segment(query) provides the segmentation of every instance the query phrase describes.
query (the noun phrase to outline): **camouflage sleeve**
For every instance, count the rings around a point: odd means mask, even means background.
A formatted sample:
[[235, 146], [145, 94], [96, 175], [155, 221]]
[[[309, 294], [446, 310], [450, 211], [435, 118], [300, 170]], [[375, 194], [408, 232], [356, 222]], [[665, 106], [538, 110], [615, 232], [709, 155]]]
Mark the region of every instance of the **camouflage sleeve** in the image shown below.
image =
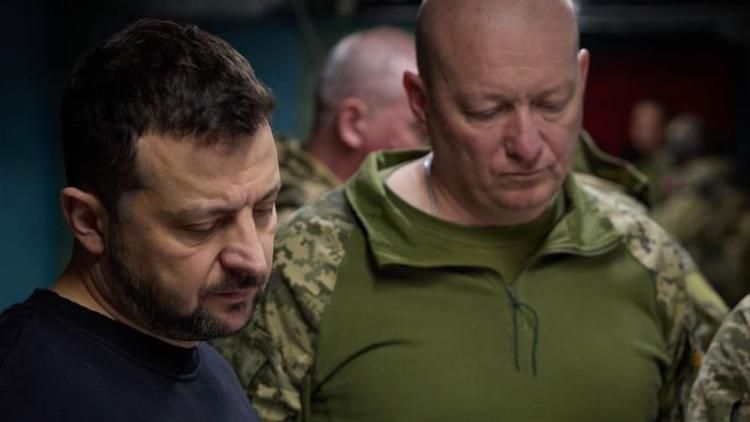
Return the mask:
[[739, 303], [719, 329], [707, 353], [692, 391], [689, 409], [689, 421], [746, 421], [750, 419], [750, 295]]
[[651, 271], [656, 282], [656, 299], [662, 310], [665, 318], [665, 336], [668, 355], [672, 358], [664, 372], [664, 380], [659, 396], [659, 421], [684, 421], [691, 387], [697, 373], [702, 353], [697, 330], [705, 324], [700, 323], [696, 306], [689, 293], [688, 280], [694, 277], [700, 277], [690, 258], [681, 246], [652, 221], [645, 219], [638, 223], [640, 235], [631, 240], [631, 252]]
[[283, 184], [278, 196], [276, 204], [276, 210], [279, 222], [284, 222], [288, 221], [293, 213], [300, 208], [305, 205], [305, 200], [307, 200], [307, 196], [300, 186], [290, 184], [288, 183]]
[[659, 395], [659, 421], [684, 421], [691, 387], [700, 363], [701, 349], [696, 330], [700, 327], [696, 307], [688, 291], [689, 279], [696, 277], [702, 278], [685, 250], [655, 222], [643, 213], [643, 210], [633, 206], [631, 199], [625, 195], [601, 190], [591, 186], [586, 186], [586, 190], [596, 198], [598, 206], [608, 215], [616, 228], [625, 234], [628, 249], [632, 256], [637, 260], [650, 272], [655, 283], [656, 302], [662, 314], [667, 353], [670, 357], [669, 365], [663, 369], [663, 383]]
[[[227, 359], [234, 368], [243, 386], [251, 397], [252, 403], [262, 420], [267, 421], [304, 420], [309, 406], [311, 371], [315, 358], [315, 352], [319, 324], [336, 282], [336, 270], [343, 256], [343, 243], [352, 225], [341, 210], [345, 207], [341, 190], [327, 194], [315, 208], [308, 207], [295, 214], [290, 222], [278, 234], [274, 251], [274, 271], [251, 326], [233, 337], [216, 342], [215, 346]], [[324, 206], [336, 211], [327, 215]]]
[[[679, 251], [681, 264], [684, 268], [687, 293], [695, 308], [695, 325], [692, 330], [704, 352], [707, 348], [713, 336], [728, 312], [728, 308], [722, 299], [704, 276], [696, 267], [692, 258], [685, 251]], [[615, 214], [624, 217], [647, 213], [646, 207], [614, 184], [604, 179], [581, 173], [574, 173], [576, 182], [590, 192], [598, 194], [602, 200], [602, 193], [607, 192], [606, 201], [614, 208], [621, 211]], [[635, 218], [628, 222], [621, 222], [631, 228], [634, 227]], [[654, 228], [650, 232], [657, 233], [662, 229]], [[655, 226], [650, 221], [647, 226]], [[673, 238], [675, 233], [670, 233]], [[680, 245], [679, 249], [683, 249]], [[636, 251], [640, 248], [636, 247]]]
[[693, 329], [694, 334], [700, 345], [702, 351], [707, 350], [712, 339], [729, 311], [725, 303], [702, 274], [696, 270], [692, 270], [687, 275], [686, 279], [688, 295], [694, 304], [696, 315], [695, 327]]

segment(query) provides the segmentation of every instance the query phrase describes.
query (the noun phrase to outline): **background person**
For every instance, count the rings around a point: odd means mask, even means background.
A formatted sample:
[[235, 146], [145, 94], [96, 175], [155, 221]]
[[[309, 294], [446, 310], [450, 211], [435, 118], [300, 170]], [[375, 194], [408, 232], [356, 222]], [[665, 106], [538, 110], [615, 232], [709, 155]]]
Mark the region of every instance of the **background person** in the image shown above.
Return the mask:
[[424, 143], [424, 135], [412, 113], [402, 87], [403, 73], [416, 70], [416, 63], [413, 36], [405, 31], [390, 27], [378, 27], [349, 35], [335, 45], [327, 58], [317, 83], [314, 106], [314, 121], [312, 131], [304, 145], [283, 136], [278, 143], [282, 188], [277, 204], [277, 210], [281, 221], [298, 208], [318, 198], [325, 192], [338, 186], [355, 172], [368, 153], [383, 149], [415, 147]]

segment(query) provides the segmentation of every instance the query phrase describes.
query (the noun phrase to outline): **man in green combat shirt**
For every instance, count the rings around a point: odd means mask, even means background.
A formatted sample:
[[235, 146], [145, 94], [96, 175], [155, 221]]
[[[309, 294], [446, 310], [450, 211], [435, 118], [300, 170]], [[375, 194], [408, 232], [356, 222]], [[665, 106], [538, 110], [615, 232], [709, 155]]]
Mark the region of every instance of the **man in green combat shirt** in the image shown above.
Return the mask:
[[579, 47], [575, 6], [567, 0], [429, 0], [422, 2], [417, 19], [417, 51], [419, 74], [407, 73], [404, 83], [414, 115], [427, 128], [434, 151], [375, 153], [346, 185], [296, 213], [278, 235], [274, 257], [277, 270], [252, 328], [218, 346], [235, 367], [263, 420], [340, 421], [629, 421], [684, 420], [687, 395], [701, 356], [694, 334], [696, 313], [686, 291], [686, 279], [700, 276], [686, 253], [625, 194], [580, 182], [570, 174], [571, 157], [581, 130], [583, 98], [590, 54]]

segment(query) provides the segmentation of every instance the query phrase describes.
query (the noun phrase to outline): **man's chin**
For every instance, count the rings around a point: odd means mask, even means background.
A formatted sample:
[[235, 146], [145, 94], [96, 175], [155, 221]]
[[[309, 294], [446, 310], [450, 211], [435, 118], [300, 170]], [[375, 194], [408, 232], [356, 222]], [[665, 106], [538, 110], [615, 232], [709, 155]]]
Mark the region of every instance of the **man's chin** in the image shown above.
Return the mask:
[[547, 186], [539, 186], [523, 191], [519, 191], [507, 192], [503, 197], [501, 202], [504, 208], [515, 211], [522, 212], [526, 210], [531, 211], [542, 209], [546, 209], [551, 203], [554, 197], [556, 192], [553, 187]]
[[218, 329], [213, 338], [218, 338], [230, 336], [242, 330], [250, 323], [255, 307], [253, 303], [249, 302], [250, 303], [236, 304], [231, 308], [213, 312], [211, 314], [217, 324]]

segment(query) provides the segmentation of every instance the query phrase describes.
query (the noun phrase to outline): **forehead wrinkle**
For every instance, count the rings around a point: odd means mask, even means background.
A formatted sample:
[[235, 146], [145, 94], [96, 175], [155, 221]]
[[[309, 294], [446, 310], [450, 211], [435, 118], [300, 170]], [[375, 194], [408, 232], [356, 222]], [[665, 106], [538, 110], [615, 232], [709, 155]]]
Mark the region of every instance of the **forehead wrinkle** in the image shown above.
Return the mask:
[[[240, 204], [249, 200], [248, 186], [256, 183], [259, 179], [270, 177], [277, 173], [276, 154], [272, 154], [273, 142], [266, 142], [266, 149], [256, 150], [249, 156], [247, 150], [263, 141], [256, 139], [241, 143], [237, 147], [199, 145], [189, 140], [180, 140], [156, 136], [146, 136], [139, 141], [139, 151], [137, 157], [137, 170], [145, 188], [153, 195], [158, 195], [161, 201], [171, 201], [175, 204], [184, 204], [188, 201], [195, 201], [198, 207], [215, 201], [225, 204]], [[274, 161], [274, 166], [265, 166], [264, 163]]]

